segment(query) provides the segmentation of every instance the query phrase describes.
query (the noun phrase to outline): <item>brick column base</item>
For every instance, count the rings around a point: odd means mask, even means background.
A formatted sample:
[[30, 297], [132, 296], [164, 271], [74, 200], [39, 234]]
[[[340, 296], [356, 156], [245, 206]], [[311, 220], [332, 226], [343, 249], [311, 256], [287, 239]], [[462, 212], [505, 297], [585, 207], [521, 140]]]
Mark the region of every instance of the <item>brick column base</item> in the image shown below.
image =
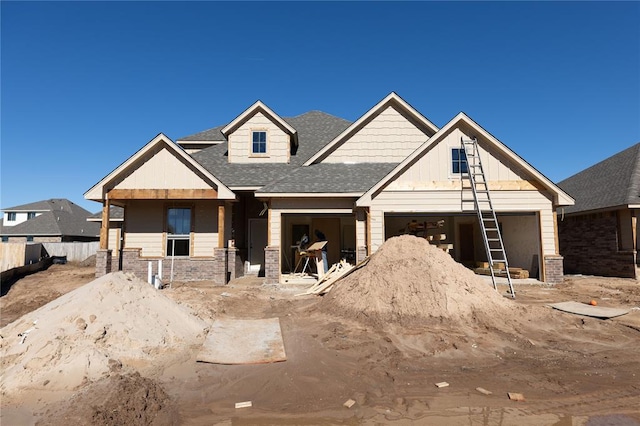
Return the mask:
[[367, 256], [367, 250], [366, 246], [361, 246], [357, 248], [356, 253], [356, 263], [358, 263], [364, 260]]
[[563, 257], [559, 255], [544, 255], [545, 277], [545, 282], [549, 284], [557, 284], [562, 282], [564, 278], [563, 265]]
[[214, 257], [213, 274], [212, 278], [216, 285], [226, 285], [228, 281], [227, 254], [227, 248], [214, 248]]
[[234, 247], [227, 249], [227, 264], [229, 275], [228, 273], [229, 281], [243, 276], [243, 267], [242, 262], [239, 255], [239, 250]]
[[99, 249], [96, 253], [96, 272], [95, 276], [100, 277], [107, 274], [112, 272], [112, 250], [104, 249]]
[[265, 284], [278, 284], [280, 281], [280, 262], [279, 255], [280, 251], [278, 246], [273, 247], [269, 246], [265, 248]]

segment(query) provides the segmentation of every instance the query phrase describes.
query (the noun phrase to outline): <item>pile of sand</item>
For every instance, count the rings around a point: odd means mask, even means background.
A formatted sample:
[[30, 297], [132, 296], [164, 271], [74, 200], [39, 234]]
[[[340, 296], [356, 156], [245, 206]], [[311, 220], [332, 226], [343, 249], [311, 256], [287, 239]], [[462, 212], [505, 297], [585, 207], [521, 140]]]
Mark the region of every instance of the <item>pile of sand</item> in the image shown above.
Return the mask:
[[158, 368], [188, 351], [191, 346], [201, 345], [206, 333], [206, 324], [185, 308], [174, 302], [150, 285], [129, 274], [117, 273], [106, 275], [58, 298], [36, 310], [25, 315], [0, 330], [1, 354], [0, 368], [1, 380], [0, 389], [5, 396], [21, 390], [44, 390], [49, 391], [72, 390], [89, 381], [97, 380], [129, 366], [138, 369], [153, 365]]
[[66, 426], [70, 424], [87, 425], [153, 425], [157, 426], [179, 424], [179, 418], [178, 409], [162, 387], [152, 380], [141, 376], [137, 373], [124, 375], [117, 374], [94, 383], [76, 394], [70, 399], [61, 404], [56, 405], [52, 412], [47, 412], [43, 419], [37, 422], [36, 425], [59, 426]]
[[367, 264], [339, 281], [331, 292], [327, 294], [319, 307], [326, 313], [354, 318], [372, 325], [383, 325], [388, 323], [411, 324], [423, 324], [427, 321], [436, 320], [443, 323], [492, 323], [504, 321], [516, 309], [511, 301], [498, 294], [491, 285], [457, 262], [448, 254], [432, 245], [426, 239], [405, 235], [388, 239], [370, 258]]

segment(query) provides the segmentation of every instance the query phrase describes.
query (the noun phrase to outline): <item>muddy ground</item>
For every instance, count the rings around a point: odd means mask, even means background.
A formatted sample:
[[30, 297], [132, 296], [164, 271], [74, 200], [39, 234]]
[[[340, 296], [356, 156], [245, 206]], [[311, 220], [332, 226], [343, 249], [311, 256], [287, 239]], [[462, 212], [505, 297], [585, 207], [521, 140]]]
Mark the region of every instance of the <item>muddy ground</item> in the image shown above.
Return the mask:
[[[510, 330], [476, 327], [471, 335], [445, 323], [407, 329], [394, 324], [374, 328], [352, 319], [331, 316], [316, 307], [322, 299], [317, 296], [297, 296], [305, 287], [264, 285], [259, 278], [241, 278], [221, 288], [207, 282], [177, 283], [161, 292], [190, 308], [206, 322], [222, 317], [247, 318], [280, 318], [287, 358], [286, 362], [256, 365], [218, 365], [195, 362], [195, 354], [189, 354], [180, 362], [163, 369], [146, 369], [141, 377], [130, 372], [115, 372], [108, 380], [81, 388], [61, 402], [47, 404], [56, 398], [31, 396], [17, 403], [2, 403], [1, 424], [70, 424], [299, 425], [606, 425], [640, 425], [640, 309], [609, 321], [561, 313], [545, 306], [550, 302], [597, 300], [600, 306], [632, 308], [640, 306], [640, 281], [623, 279], [573, 276], [556, 286], [518, 284], [516, 303], [529, 308], [526, 328]], [[56, 265], [18, 281], [0, 301], [1, 326], [94, 279], [94, 266]], [[523, 393], [525, 401], [509, 401], [507, 392]], [[153, 407], [152, 415], [140, 415], [140, 405]], [[235, 402], [252, 401], [252, 407], [235, 409]], [[356, 402], [350, 409], [342, 406], [349, 398]], [[477, 392], [477, 387], [491, 391], [490, 396]], [[447, 381], [450, 386], [439, 388], [434, 383]], [[514, 321], [515, 329], [523, 322]]]

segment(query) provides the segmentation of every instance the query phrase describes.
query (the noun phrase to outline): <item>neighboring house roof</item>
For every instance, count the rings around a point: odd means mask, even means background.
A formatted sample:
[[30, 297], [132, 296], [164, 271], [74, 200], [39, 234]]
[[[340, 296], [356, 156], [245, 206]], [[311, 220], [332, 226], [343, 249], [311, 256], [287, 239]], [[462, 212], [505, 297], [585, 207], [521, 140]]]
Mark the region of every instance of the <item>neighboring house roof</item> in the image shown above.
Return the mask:
[[288, 193], [298, 196], [305, 193], [313, 194], [334, 193], [361, 195], [383, 178], [395, 167], [397, 163], [364, 163], [354, 164], [332, 163], [321, 163], [298, 168], [283, 178], [271, 184], [265, 186], [256, 192], [256, 196], [265, 195], [284, 194]]
[[227, 155], [227, 141], [204, 149], [191, 155], [194, 159], [229, 187], [233, 188], [244, 187], [258, 188], [282, 178], [301, 165], [350, 125], [349, 121], [318, 111], [313, 111], [294, 117], [282, 119], [297, 131], [299, 144], [297, 150], [291, 154], [290, 163], [229, 163]]
[[404, 160], [400, 163], [386, 176], [365, 193], [365, 194], [356, 201], [356, 205], [361, 206], [369, 206], [376, 192], [380, 190], [398, 176], [419, 159], [433, 146], [437, 144], [445, 138], [454, 127], [464, 124], [475, 130], [480, 137], [495, 149], [520, 166], [528, 173], [541, 183], [546, 189], [554, 195], [554, 204], [558, 206], [572, 205], [574, 201], [571, 197], [541, 173], [469, 117], [462, 111], [451, 120], [423, 144]]
[[576, 174], [558, 183], [558, 185], [576, 199], [575, 206], [565, 207], [565, 213], [572, 213], [619, 207], [640, 208], [640, 142]]
[[[109, 217], [110, 221], [124, 221], [124, 208], [114, 205], [110, 205]], [[93, 214], [86, 219], [89, 221], [96, 222], [94, 221], [100, 222], [102, 219], [102, 210]]]
[[[64, 199], [50, 199], [5, 209], [2, 210], [6, 212], [19, 211], [29, 211], [42, 212], [36, 217], [12, 226], [2, 226], [1, 234], [9, 236], [70, 236], [95, 237], [99, 236], [100, 225], [96, 223], [88, 223], [86, 219], [92, 214], [90, 212], [68, 200]], [[43, 212], [45, 206], [49, 207]]]

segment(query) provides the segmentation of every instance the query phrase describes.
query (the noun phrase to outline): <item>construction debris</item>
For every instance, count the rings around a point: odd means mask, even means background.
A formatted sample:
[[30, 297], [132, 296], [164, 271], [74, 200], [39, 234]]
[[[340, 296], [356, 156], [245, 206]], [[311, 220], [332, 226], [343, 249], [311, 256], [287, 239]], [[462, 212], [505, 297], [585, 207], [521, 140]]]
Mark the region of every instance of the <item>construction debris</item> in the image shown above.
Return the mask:
[[440, 383], [435, 383], [435, 386], [439, 388], [448, 387], [449, 385], [449, 383], [447, 382], [438, 382]]
[[522, 393], [516, 393], [508, 392], [508, 396], [510, 400], [519, 401], [525, 401], [525, 399]]
[[366, 261], [361, 262], [360, 264], [354, 267], [342, 259], [340, 262], [333, 265], [324, 275], [324, 276], [315, 283], [305, 292], [296, 295], [312, 295], [310, 294], [320, 295], [324, 294], [331, 290], [335, 282], [347, 275], [350, 272], [362, 266]]
[[[509, 273], [512, 279], [524, 279], [529, 278], [529, 271], [521, 268], [517, 268], [509, 267]], [[501, 277], [506, 277], [506, 271], [503, 264], [499, 264], [493, 270], [495, 276]], [[474, 269], [474, 272], [479, 275], [491, 275], [491, 271], [489, 267], [479, 267]]]
[[343, 405], [344, 406], [347, 408], [351, 408], [356, 402], [356, 401], [352, 399], [348, 399]]
[[241, 408], [245, 408], [252, 407], [252, 401], [243, 401], [245, 402], [241, 402], [235, 403], [235, 407], [236, 409]]
[[476, 390], [477, 391], [485, 395], [491, 395], [492, 393], [492, 392], [485, 389], [481, 387], [477, 387]]

